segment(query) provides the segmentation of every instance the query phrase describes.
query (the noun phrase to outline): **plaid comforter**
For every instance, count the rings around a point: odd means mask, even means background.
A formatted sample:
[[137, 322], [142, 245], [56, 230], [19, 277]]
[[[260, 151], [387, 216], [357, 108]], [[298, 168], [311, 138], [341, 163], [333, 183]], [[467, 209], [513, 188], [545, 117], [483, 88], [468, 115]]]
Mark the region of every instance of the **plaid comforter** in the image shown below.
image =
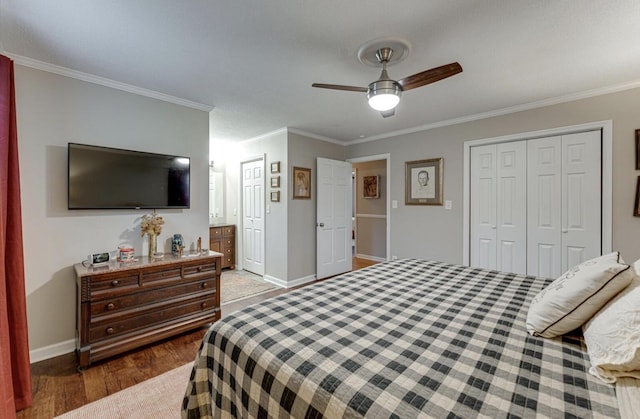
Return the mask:
[[441, 418], [594, 417], [619, 417], [614, 389], [588, 374], [588, 358], [580, 336], [546, 339], [529, 336], [524, 327], [530, 300], [550, 281], [536, 278], [427, 261], [408, 259], [383, 263], [302, 288], [239, 311], [214, 324], [204, 338], [183, 402], [182, 417], [293, 418], [339, 418], [343, 417], [398, 418], [429, 417]]

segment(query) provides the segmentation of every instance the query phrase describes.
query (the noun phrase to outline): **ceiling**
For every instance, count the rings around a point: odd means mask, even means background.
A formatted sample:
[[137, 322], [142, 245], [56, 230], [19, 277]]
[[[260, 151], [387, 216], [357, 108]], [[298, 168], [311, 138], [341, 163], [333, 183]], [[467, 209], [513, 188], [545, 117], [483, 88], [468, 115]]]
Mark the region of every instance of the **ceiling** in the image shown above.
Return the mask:
[[[345, 143], [364, 141], [431, 126], [507, 112], [589, 94], [640, 86], [640, 1], [636, 0], [538, 0], [410, 0], [395, 2], [376, 0], [234, 0], [121, 0], [99, 1], [73, 0], [0, 0], [0, 50], [17, 59], [30, 59], [189, 101], [197, 108], [212, 110], [212, 139], [235, 141], [256, 137], [285, 127]], [[367, 105], [366, 94], [311, 88], [312, 82], [366, 86], [377, 78], [381, 70], [358, 62], [357, 51], [364, 43], [381, 38], [401, 39], [411, 44], [408, 57], [389, 68], [390, 77], [396, 79], [458, 60], [465, 71], [440, 82], [405, 92], [394, 117], [384, 119]]]

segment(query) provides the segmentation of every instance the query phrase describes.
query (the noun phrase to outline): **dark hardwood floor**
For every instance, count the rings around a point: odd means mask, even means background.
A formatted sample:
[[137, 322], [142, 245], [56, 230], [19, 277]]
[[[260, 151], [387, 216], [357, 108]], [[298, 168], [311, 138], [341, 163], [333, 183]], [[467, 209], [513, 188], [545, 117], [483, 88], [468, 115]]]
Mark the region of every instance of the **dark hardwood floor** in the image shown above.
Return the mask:
[[[203, 328], [168, 339], [92, 365], [81, 373], [77, 371], [77, 360], [74, 352], [32, 364], [33, 406], [17, 413], [17, 418], [27, 418], [48, 419], [69, 411], [193, 361], [195, 357], [203, 336], [207, 329]], [[295, 288], [277, 290], [242, 300], [221, 305], [221, 314], [223, 318], [233, 312], [247, 306], [290, 291]], [[353, 258], [353, 271], [377, 263], [369, 260]]]

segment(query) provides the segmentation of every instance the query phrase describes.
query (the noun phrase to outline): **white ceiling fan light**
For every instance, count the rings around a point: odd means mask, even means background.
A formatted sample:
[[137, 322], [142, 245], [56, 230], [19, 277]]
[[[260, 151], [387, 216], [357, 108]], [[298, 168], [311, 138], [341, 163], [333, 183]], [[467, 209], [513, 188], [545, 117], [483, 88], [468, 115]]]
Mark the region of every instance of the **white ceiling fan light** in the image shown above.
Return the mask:
[[395, 108], [400, 103], [401, 89], [397, 84], [386, 87], [381, 86], [382, 83], [388, 83], [393, 84], [393, 81], [378, 81], [380, 82], [375, 82], [369, 85], [368, 96], [368, 103], [370, 107], [377, 111], [387, 111]]

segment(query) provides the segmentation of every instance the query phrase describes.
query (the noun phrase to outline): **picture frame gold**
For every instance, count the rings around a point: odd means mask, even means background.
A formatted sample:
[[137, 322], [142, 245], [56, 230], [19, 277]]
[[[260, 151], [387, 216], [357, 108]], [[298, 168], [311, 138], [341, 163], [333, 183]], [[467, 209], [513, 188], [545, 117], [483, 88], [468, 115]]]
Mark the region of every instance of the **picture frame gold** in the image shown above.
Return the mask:
[[405, 205], [443, 205], [443, 158], [432, 158], [423, 160], [409, 161], [405, 162]]
[[270, 168], [271, 173], [280, 173], [280, 161], [276, 161], [271, 163]]
[[311, 199], [311, 168], [293, 167], [293, 199]]
[[270, 194], [270, 201], [273, 202], [279, 202], [280, 200], [280, 191], [271, 191]]
[[271, 187], [274, 188], [279, 188], [280, 186], [280, 176], [272, 176], [271, 179]]
[[363, 176], [363, 198], [368, 199], [376, 199], [380, 197], [379, 185], [380, 175], [374, 175], [372, 176]]

